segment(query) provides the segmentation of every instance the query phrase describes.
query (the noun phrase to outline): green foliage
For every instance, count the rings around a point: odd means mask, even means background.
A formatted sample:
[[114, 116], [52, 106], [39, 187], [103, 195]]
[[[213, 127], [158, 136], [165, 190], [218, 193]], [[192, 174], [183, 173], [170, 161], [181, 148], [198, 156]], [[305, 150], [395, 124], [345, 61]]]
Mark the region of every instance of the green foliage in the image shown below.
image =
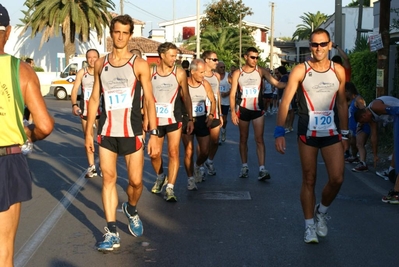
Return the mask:
[[[235, 25], [238, 27], [240, 20], [240, 13], [242, 21], [245, 17], [253, 15], [252, 9], [244, 5], [242, 0], [221, 0], [219, 1], [214, 1], [206, 7], [205, 11], [206, 17], [201, 20], [200, 25], [201, 33], [206, 30], [208, 26], [212, 26], [217, 29], [219, 28], [221, 29]], [[244, 25], [243, 26], [244, 31], [252, 31]]]
[[304, 15], [299, 17], [301, 18], [303, 23], [296, 26], [297, 28], [292, 37], [292, 40], [296, 39], [301, 40], [305, 40], [309, 39], [311, 32], [318, 27], [327, 20], [328, 16], [325, 14], [318, 11], [316, 14], [308, 12], [309, 13], [304, 13]]
[[[239, 47], [240, 42], [239, 39], [239, 29], [236, 27], [216, 28], [211, 25], [208, 25], [204, 32], [200, 35], [201, 40], [200, 47], [201, 51], [209, 50], [213, 51], [217, 54], [219, 59], [225, 63], [227, 69], [229, 69], [232, 64], [238, 66], [240, 61], [242, 58], [239, 53], [240, 48]], [[254, 38], [250, 35], [242, 35], [241, 42], [242, 50], [242, 54], [248, 47], [255, 46]], [[195, 51], [196, 47], [196, 36], [192, 36], [188, 41], [185, 47], [190, 50]]]
[[38, 66], [34, 66], [33, 68], [35, 72], [44, 72], [44, 69], [43, 68]]
[[355, 43], [355, 47], [354, 48], [351, 52], [353, 53], [357, 52], [368, 51], [370, 49], [369, 44], [369, 42], [367, 34], [361, 34], [360, 39], [356, 39]]
[[363, 51], [349, 54], [349, 58], [351, 63], [352, 71], [352, 81], [355, 85], [360, 94], [366, 101], [368, 103], [375, 99], [376, 93], [376, 80], [377, 58], [377, 53], [368, 51]]
[[97, 38], [101, 41], [104, 27], [108, 25], [112, 16], [107, 9], [114, 10], [115, 4], [110, 0], [76, 0], [72, 1], [60, 0], [26, 0], [25, 5], [29, 10], [23, 12], [25, 17], [21, 19], [22, 24], [17, 26], [22, 28], [21, 34], [23, 34], [31, 27], [31, 39], [38, 33], [42, 33], [42, 37], [40, 47], [52, 37], [62, 34], [64, 46], [64, 51], [68, 61], [69, 56], [74, 54], [76, 50], [75, 45], [75, 39], [77, 34], [80, 42], [86, 42], [90, 41], [90, 31], [95, 30], [97, 34]]
[[[351, 0], [353, 1], [346, 6], [350, 7], [359, 7], [359, 1], [357, 0]], [[364, 0], [363, 2], [363, 6], [370, 7], [370, 0]]]

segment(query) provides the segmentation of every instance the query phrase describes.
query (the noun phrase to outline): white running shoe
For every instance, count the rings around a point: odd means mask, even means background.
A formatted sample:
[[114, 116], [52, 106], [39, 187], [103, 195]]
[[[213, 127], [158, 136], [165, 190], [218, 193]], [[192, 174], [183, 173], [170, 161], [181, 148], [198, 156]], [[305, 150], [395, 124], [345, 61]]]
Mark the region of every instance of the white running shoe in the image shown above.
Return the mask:
[[308, 244], [311, 243], [317, 243], [319, 242], [318, 239], [316, 232], [316, 225], [312, 224], [314, 225], [311, 225], [307, 226], [304, 235], [304, 242]]
[[328, 233], [327, 220], [331, 219], [330, 218], [327, 214], [328, 213], [322, 213], [318, 211], [319, 205], [320, 204], [316, 205], [314, 214], [315, 216], [316, 234], [322, 237], [328, 236], [327, 235]]
[[195, 179], [193, 178], [189, 178], [188, 181], [187, 189], [191, 191], [196, 190], [197, 190], [197, 185], [196, 187]]

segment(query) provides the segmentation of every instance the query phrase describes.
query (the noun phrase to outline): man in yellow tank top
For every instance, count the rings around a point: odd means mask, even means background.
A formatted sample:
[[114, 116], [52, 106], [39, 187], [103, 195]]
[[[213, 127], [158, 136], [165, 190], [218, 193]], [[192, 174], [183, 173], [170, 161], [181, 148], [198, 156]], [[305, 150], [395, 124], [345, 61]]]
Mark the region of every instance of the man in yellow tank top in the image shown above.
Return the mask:
[[[48, 112], [40, 90], [40, 86], [38, 78], [30, 65], [12, 56], [5, 53], [4, 48], [11, 32], [10, 20], [6, 9], [0, 3], [0, 71], [2, 74], [0, 77], [0, 126], [0, 166], [0, 220], [1, 224], [0, 231], [0, 266], [5, 267], [13, 267], [14, 246], [15, 238], [19, 220], [22, 201], [26, 201], [32, 199], [32, 181], [26, 158], [22, 153], [22, 145], [27, 141], [32, 142], [43, 139], [51, 133], [54, 123], [53, 119]], [[23, 118], [23, 113], [25, 104], [31, 112], [34, 123], [24, 127]]]

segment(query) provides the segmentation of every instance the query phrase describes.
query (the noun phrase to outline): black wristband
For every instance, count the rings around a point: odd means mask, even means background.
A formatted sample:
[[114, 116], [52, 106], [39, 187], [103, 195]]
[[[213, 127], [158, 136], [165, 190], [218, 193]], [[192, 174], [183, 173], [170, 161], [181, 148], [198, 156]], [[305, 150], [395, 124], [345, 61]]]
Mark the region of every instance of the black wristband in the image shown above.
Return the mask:
[[80, 106], [76, 103], [71, 105], [73, 106], [72, 107], [76, 106]]

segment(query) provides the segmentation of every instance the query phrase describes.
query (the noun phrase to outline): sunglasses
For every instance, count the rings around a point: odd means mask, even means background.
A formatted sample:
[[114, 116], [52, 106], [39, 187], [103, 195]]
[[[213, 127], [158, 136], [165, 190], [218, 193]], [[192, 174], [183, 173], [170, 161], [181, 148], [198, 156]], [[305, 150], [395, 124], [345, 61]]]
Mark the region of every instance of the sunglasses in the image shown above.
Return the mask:
[[225, 66], [219, 66], [219, 68], [225, 68]]
[[252, 59], [254, 59], [258, 60], [259, 58], [259, 56], [248, 56]]
[[218, 58], [207, 58], [209, 59], [213, 61], [213, 62], [217, 62], [218, 60]]
[[322, 47], [326, 47], [329, 43], [330, 42], [326, 42], [318, 43], [312, 42], [311, 41], [310, 46], [316, 48], [319, 46]]

